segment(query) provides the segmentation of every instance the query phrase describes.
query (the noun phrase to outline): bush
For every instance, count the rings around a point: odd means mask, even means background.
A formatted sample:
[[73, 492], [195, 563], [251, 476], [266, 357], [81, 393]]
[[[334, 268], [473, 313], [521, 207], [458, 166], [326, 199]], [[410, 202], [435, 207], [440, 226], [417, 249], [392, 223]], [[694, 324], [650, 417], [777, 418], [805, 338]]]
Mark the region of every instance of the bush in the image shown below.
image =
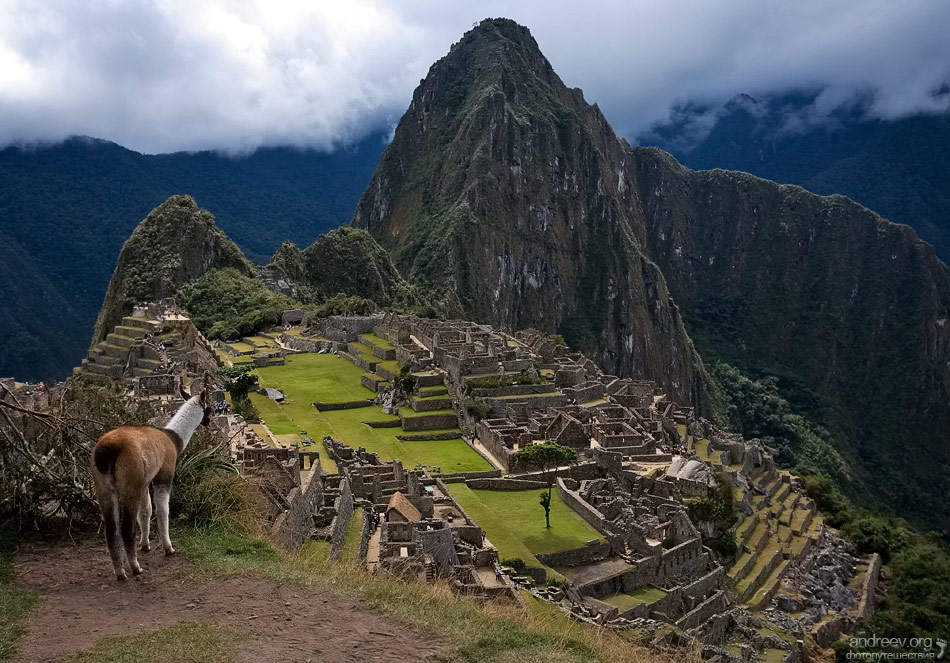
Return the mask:
[[299, 302], [271, 291], [260, 281], [244, 275], [232, 268], [209, 270], [200, 277], [183, 285], [176, 294], [176, 300], [189, 315], [198, 329], [212, 339], [233, 340], [256, 332], [263, 328], [278, 323], [283, 310], [300, 307]]
[[491, 406], [484, 399], [467, 397], [464, 402], [464, 406], [469, 415], [473, 417], [475, 420], [479, 420], [483, 419], [489, 415], [491, 411]]
[[734, 368], [724, 363], [713, 363], [709, 368], [721, 388], [726, 401], [728, 425], [748, 438], [759, 438], [766, 445], [776, 450], [775, 460], [782, 466], [795, 468], [801, 474], [821, 474], [841, 483], [848, 479], [846, 467], [825, 430], [810, 423], [802, 416], [791, 411], [791, 405], [779, 393], [776, 378], [768, 378], [752, 381]]
[[228, 460], [225, 443], [217, 442], [207, 429], [200, 429], [179, 459], [176, 470], [171, 502], [171, 513], [176, 520], [198, 527], [226, 524], [237, 524], [247, 527], [252, 527], [263, 510], [263, 495], [256, 485], [238, 474], [236, 467]]
[[246, 395], [242, 398], [232, 399], [232, 412], [244, 418], [245, 420], [250, 422], [259, 420], [260, 416], [258, 410], [251, 400]]
[[508, 559], [500, 560], [500, 564], [503, 566], [512, 568], [518, 575], [522, 575], [527, 574], [528, 566], [522, 558], [510, 558]]

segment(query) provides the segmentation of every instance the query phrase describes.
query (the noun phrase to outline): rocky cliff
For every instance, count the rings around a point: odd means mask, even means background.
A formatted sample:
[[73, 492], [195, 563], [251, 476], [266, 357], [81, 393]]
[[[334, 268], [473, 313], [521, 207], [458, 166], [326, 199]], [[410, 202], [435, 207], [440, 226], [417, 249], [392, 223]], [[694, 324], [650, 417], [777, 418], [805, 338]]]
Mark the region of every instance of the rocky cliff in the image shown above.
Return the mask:
[[753, 375], [778, 375], [787, 396], [837, 433], [840, 450], [856, 470], [852, 493], [942, 526], [950, 525], [950, 511], [923, 482], [945, 487], [950, 447], [947, 443], [950, 280], [946, 269], [908, 227], [891, 224], [843, 197], [824, 198], [742, 174], [724, 171], [691, 172], [657, 149], [634, 149], [616, 137], [598, 109], [561, 83], [525, 27], [501, 19], [482, 21], [433, 66], [418, 88], [357, 208], [352, 224], [370, 231], [409, 279], [442, 292], [461, 315], [510, 329], [530, 326], [564, 333], [570, 343], [594, 355], [608, 371], [656, 380], [677, 398], [710, 410], [709, 379], [686, 331], [698, 339], [708, 359], [727, 359]]
[[254, 275], [254, 268], [239, 249], [215, 224], [211, 213], [198, 207], [194, 199], [185, 195], [175, 195], [155, 208], [135, 229], [123, 246], [93, 333], [92, 346], [101, 341], [133, 306], [139, 300], [157, 301], [162, 298], [173, 296], [181, 285], [200, 276], [210, 269], [231, 267], [246, 275]]
[[734, 171], [689, 171], [660, 149], [638, 147], [630, 152], [637, 171], [650, 255], [654, 256], [686, 318], [688, 328], [706, 357], [721, 358], [754, 375], [776, 375], [793, 401], [840, 436], [843, 453], [857, 474], [854, 489], [869, 488], [864, 499], [922, 517], [937, 514], [942, 525], [950, 524], [950, 509], [934, 496], [933, 487], [945, 485], [950, 462], [950, 325], [950, 271], [908, 226], [890, 223], [843, 196], [818, 197], [796, 186], [778, 184]]
[[368, 230], [390, 253], [398, 269], [412, 281], [442, 294], [450, 303], [451, 313], [510, 329], [533, 327], [550, 331], [561, 329], [571, 344], [594, 355], [608, 370], [627, 376], [640, 375], [656, 380], [678, 399], [708, 406], [707, 379], [659, 270], [642, 250], [642, 224], [635, 216], [639, 194], [625, 168], [626, 150], [597, 108], [587, 105], [580, 90], [566, 89], [525, 28], [507, 20], [482, 21], [433, 66], [418, 89], [354, 214], [353, 225]]

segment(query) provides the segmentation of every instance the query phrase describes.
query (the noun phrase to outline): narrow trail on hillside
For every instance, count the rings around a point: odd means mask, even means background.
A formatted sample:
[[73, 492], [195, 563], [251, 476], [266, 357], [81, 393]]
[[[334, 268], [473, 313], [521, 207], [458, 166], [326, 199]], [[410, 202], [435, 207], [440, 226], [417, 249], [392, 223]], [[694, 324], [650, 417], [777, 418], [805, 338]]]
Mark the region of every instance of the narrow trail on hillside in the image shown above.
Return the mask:
[[41, 606], [31, 615], [15, 661], [59, 661], [80, 650], [91, 648], [102, 637], [138, 634], [187, 622], [210, 622], [238, 629], [250, 635], [238, 650], [237, 661], [313, 661], [342, 662], [388, 660], [436, 661], [443, 644], [429, 634], [415, 631], [358, 601], [307, 587], [244, 576], [196, 581], [182, 576], [189, 562], [180, 555], [165, 559], [160, 545], [138, 557], [147, 571], [140, 579], [119, 583], [114, 580], [105, 545], [99, 538], [86, 537], [75, 542], [24, 543], [14, 562], [18, 584], [43, 596]]

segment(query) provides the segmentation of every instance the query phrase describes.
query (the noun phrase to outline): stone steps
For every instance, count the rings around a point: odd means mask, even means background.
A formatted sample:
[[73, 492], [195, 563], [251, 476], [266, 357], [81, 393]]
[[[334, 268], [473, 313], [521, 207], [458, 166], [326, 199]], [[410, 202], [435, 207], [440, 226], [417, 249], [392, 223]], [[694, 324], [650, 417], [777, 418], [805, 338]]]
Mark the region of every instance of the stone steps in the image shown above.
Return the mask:
[[760, 610], [767, 606], [778, 590], [781, 582], [781, 576], [787, 568], [788, 564], [787, 560], [781, 560], [775, 567], [765, 578], [762, 582], [758, 590], [753, 593], [749, 601], [754, 610]]
[[160, 323], [156, 321], [140, 317], [124, 316], [121, 325], [127, 327], [133, 327], [142, 329], [146, 331], [154, 331], [160, 328]]
[[113, 332], [108, 334], [105, 340], [110, 344], [127, 348], [131, 348], [135, 343], [137, 339], [134, 337]]
[[137, 339], [144, 337], [149, 331], [141, 327], [133, 326], [118, 325], [114, 329], [115, 333], [130, 337]]
[[100, 342], [97, 347], [102, 353], [102, 355], [124, 360], [128, 357], [129, 348], [117, 345], [107, 342]]
[[88, 373], [106, 376], [118, 379], [122, 377], [123, 370], [123, 366], [109, 366], [102, 364], [90, 363], [85, 366], [84, 371]]

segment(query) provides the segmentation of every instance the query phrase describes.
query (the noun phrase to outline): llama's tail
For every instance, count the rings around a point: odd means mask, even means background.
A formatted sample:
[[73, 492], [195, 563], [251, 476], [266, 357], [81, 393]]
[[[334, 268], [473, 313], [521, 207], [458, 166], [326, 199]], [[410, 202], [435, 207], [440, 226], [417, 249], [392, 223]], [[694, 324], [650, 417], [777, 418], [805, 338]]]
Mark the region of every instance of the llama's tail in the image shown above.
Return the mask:
[[117, 460], [121, 452], [121, 446], [117, 444], [101, 443], [94, 449], [94, 464], [99, 473], [106, 476], [115, 476], [115, 472]]

